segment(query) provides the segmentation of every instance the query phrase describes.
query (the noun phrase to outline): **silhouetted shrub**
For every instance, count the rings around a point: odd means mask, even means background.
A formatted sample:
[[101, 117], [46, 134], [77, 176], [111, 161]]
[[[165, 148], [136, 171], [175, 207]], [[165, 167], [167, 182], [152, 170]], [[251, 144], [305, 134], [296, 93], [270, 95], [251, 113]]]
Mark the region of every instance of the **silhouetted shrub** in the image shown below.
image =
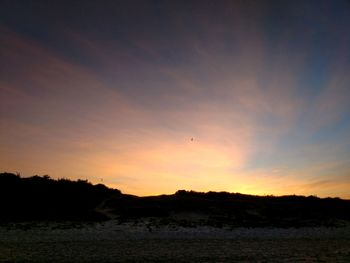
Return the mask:
[[93, 185], [86, 180], [82, 180], [72, 181], [68, 179], [63, 179], [55, 180], [46, 175], [42, 177], [36, 175], [28, 178], [22, 178], [18, 175], [7, 173], [0, 173], [0, 207], [1, 211], [0, 218], [1, 221], [26, 220], [96, 220], [104, 217], [95, 211], [95, 207], [100, 203], [107, 198], [121, 194], [120, 190], [110, 189], [101, 185]]

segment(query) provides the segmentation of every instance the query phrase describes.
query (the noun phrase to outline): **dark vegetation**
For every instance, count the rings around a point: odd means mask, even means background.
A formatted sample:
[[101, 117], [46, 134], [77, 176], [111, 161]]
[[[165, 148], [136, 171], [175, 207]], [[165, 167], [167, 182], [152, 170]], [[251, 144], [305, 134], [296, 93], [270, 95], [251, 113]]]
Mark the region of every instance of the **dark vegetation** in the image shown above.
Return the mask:
[[212, 192], [204, 193], [180, 190], [173, 195], [167, 195], [144, 197], [140, 197], [122, 194], [119, 190], [107, 188], [103, 185], [93, 185], [85, 180], [72, 181], [67, 179], [54, 180], [47, 176], [42, 177], [36, 176], [25, 178], [9, 173], [2, 173], [0, 177], [0, 221], [47, 220], [101, 220], [108, 219], [108, 215], [113, 215], [121, 222], [137, 222], [146, 218], [149, 222], [153, 222], [157, 225], [178, 225], [190, 227], [201, 225], [208, 225], [218, 227], [291, 227], [314, 226], [344, 226], [350, 224], [350, 200], [343, 200], [339, 198], [320, 198], [313, 196], [257, 196], [223, 192]]
[[119, 190], [110, 189], [101, 184], [97, 185], [93, 185], [85, 180], [72, 181], [67, 179], [60, 179], [56, 180], [52, 179], [48, 176], [35, 176], [27, 178], [22, 178], [18, 175], [10, 173], [0, 173], [0, 221], [4, 222], [13, 221], [40, 220], [66, 220], [89, 221], [101, 220], [106, 219], [102, 214], [95, 211], [95, 207], [104, 200], [113, 196], [117, 196], [121, 194]]
[[141, 217], [159, 218], [155, 221], [159, 224], [171, 224], [192, 227], [200, 225], [208, 225], [218, 227], [292, 227], [315, 226], [345, 226], [350, 224], [350, 200], [343, 200], [339, 198], [320, 198], [313, 196], [283, 196], [279, 197], [271, 196], [262, 196], [246, 195], [237, 193], [217, 192], [202, 193], [198, 192], [180, 190], [173, 195], [166, 195], [150, 197], [143, 197], [121, 196], [115, 199], [110, 200], [108, 206], [114, 208], [114, 213], [120, 215], [122, 220], [136, 220]]

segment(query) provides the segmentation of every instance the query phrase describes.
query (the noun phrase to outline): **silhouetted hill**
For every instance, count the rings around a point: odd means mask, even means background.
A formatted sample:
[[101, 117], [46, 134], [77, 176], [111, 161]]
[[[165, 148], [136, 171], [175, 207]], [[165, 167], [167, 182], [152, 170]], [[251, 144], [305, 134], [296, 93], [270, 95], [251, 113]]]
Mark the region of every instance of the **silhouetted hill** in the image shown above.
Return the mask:
[[54, 180], [47, 176], [42, 177], [36, 176], [25, 178], [9, 173], [1, 173], [0, 178], [0, 221], [51, 220], [77, 220], [81, 221], [100, 220], [115, 218], [121, 222], [135, 222], [146, 219], [156, 225], [178, 225], [192, 227], [200, 225], [238, 227], [242, 226], [249, 227], [261, 227], [265, 226], [278, 227], [323, 226], [341, 226], [350, 224], [350, 200], [343, 200], [339, 198], [320, 198], [313, 196], [259, 196], [222, 192], [212, 192], [204, 193], [181, 190], [172, 195], [166, 195], [143, 197], [123, 194], [118, 190], [108, 188], [102, 184], [94, 185], [85, 180], [72, 181], [67, 179]]
[[52, 179], [48, 176], [35, 176], [27, 178], [22, 178], [18, 175], [10, 173], [0, 173], [0, 221], [47, 220], [97, 220], [104, 219], [103, 214], [95, 212], [95, 207], [104, 200], [113, 196], [121, 195], [120, 190], [110, 189], [101, 184], [93, 185], [85, 180], [72, 181], [67, 179], [60, 179], [56, 180]]
[[209, 225], [219, 227], [225, 226], [232, 227], [263, 227], [267, 226], [276, 227], [326, 226], [341, 226], [350, 224], [350, 200], [344, 200], [337, 198], [320, 198], [313, 196], [283, 196], [279, 197], [271, 196], [262, 196], [246, 195], [237, 193], [217, 192], [202, 193], [198, 192], [180, 190], [175, 195], [167, 195], [148, 197], [122, 196], [110, 200], [106, 203], [106, 207], [113, 208], [113, 213], [119, 216], [120, 220], [136, 220], [143, 217], [153, 218], [157, 224], [170, 224], [188, 226]]

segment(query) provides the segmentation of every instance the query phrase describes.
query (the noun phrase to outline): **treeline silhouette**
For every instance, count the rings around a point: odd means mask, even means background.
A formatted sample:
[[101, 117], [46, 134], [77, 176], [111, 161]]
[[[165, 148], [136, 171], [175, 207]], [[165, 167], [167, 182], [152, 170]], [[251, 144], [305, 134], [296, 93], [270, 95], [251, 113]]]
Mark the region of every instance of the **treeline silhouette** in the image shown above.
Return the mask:
[[46, 220], [86, 220], [86, 221], [107, 219], [102, 214], [95, 211], [95, 207], [101, 202], [107, 198], [120, 195], [121, 191], [114, 189], [110, 189], [101, 184], [93, 185], [86, 180], [80, 180], [74, 181], [67, 179], [61, 179], [55, 180], [47, 176], [34, 176], [26, 178], [21, 178], [18, 174], [8, 173], [0, 173], [0, 221]]
[[200, 225], [239, 227], [267, 227], [336, 226], [350, 225], [350, 200], [343, 200], [339, 198], [319, 198], [315, 196], [260, 196], [221, 192], [209, 192], [205, 193], [181, 190], [172, 195], [166, 195], [142, 197], [123, 194], [118, 189], [111, 189], [101, 184], [93, 185], [86, 180], [52, 179], [48, 176], [34, 176], [27, 178], [23, 178], [18, 175], [10, 173], [0, 173], [0, 221], [51, 220], [70, 220], [87, 221], [106, 220], [112, 217], [117, 219], [119, 223], [128, 222], [137, 222], [146, 218], [155, 224], [172, 225], [178, 225], [192, 227]]

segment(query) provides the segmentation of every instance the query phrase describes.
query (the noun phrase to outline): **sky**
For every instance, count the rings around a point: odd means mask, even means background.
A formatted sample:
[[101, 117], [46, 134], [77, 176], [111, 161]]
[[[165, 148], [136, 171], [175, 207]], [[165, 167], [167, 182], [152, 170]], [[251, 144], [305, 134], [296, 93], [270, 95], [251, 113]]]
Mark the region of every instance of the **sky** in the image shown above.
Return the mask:
[[200, 191], [224, 191], [263, 195], [310, 195], [350, 198], [350, 2], [346, 0], [254, 1], [150, 1], [91, 1], [36, 1], [0, 0], [0, 171], [17, 172], [24, 176], [47, 174], [54, 178], [87, 179], [93, 183], [102, 183], [126, 193], [141, 195], [171, 194], [180, 189]]

